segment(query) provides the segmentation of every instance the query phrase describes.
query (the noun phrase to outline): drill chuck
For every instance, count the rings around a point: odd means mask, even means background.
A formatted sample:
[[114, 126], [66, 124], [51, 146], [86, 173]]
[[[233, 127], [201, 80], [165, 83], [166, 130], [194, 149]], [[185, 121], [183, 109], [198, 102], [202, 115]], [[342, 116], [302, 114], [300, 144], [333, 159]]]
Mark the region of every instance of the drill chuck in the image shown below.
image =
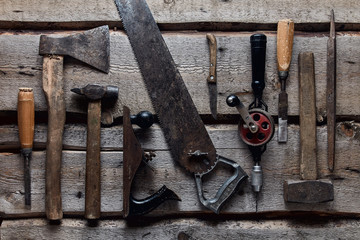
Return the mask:
[[251, 174], [251, 184], [254, 192], [258, 193], [259, 192], [260, 192], [263, 182], [263, 178], [262, 167], [260, 165], [257, 165], [253, 166]]

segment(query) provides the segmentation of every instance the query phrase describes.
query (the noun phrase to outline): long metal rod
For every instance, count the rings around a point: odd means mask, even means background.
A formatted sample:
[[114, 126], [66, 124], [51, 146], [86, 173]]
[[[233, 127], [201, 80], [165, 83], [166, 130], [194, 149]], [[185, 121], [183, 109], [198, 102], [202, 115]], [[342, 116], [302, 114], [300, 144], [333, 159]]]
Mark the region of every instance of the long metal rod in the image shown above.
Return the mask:
[[334, 12], [335, 11], [331, 10], [330, 29], [330, 34], [327, 45], [327, 88], [326, 92], [327, 100], [327, 129], [328, 151], [328, 167], [331, 172], [334, 171], [335, 159], [335, 143], [336, 121], [336, 40], [335, 27]]

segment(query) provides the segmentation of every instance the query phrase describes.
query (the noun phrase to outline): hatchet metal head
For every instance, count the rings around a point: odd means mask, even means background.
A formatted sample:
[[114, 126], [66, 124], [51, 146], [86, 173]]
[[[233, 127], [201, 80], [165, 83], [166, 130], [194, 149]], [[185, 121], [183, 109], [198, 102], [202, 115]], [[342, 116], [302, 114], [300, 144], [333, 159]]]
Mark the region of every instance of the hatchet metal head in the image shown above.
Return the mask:
[[107, 25], [99, 27], [80, 33], [71, 35], [64, 37], [50, 37], [46, 35], [41, 35], [40, 38], [39, 55], [45, 55], [49, 54], [52, 55], [63, 55], [70, 56], [106, 73], [110, 72], [109, 71], [110, 61], [110, 44], [109, 29]]

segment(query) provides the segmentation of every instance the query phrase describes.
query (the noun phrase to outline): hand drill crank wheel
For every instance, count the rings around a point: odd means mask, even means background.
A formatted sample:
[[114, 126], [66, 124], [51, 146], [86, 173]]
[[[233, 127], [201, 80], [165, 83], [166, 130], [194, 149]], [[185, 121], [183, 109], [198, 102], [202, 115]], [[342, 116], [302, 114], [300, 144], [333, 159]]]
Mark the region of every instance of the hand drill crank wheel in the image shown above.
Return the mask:
[[259, 109], [252, 109], [248, 111], [250, 115], [253, 120], [258, 127], [258, 131], [254, 133], [251, 132], [249, 128], [245, 123], [243, 119], [241, 117], [239, 124], [239, 133], [241, 138], [247, 145], [254, 146], [261, 146], [268, 143], [272, 138], [274, 134], [274, 127], [275, 125], [273, 119], [266, 111]]

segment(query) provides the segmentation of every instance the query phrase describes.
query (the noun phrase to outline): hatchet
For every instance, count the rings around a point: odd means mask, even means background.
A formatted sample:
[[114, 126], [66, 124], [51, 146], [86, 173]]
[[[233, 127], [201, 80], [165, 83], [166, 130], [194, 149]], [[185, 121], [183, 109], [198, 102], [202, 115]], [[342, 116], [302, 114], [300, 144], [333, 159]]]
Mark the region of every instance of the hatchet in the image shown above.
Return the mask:
[[40, 36], [39, 54], [43, 56], [43, 74], [42, 78], [43, 84], [43, 89], [48, 107], [48, 126], [46, 150], [46, 163], [45, 190], [46, 200], [45, 205], [46, 211], [46, 215], [49, 220], [58, 220], [62, 219], [61, 183], [61, 175], [62, 139], [66, 114], [64, 94], [63, 67], [64, 56], [70, 56], [83, 62], [103, 72], [108, 73], [110, 62], [109, 58], [110, 52], [109, 30], [108, 26], [102, 26], [84, 32], [63, 37], [52, 37], [44, 35]]

